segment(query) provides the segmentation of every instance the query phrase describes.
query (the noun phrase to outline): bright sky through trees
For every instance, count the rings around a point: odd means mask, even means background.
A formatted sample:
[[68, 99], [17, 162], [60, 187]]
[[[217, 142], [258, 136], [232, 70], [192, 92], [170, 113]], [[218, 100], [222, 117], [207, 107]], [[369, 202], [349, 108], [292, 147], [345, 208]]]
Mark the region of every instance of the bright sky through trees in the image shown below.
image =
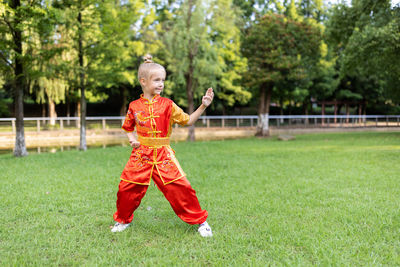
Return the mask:
[[[350, 4], [351, 2], [351, 0], [326, 0], [323, 2], [327, 3], [334, 4], [340, 3], [344, 1], [345, 3]], [[391, 3], [392, 1], [392, 6], [395, 6], [400, 4], [400, 0], [392, 0]]]

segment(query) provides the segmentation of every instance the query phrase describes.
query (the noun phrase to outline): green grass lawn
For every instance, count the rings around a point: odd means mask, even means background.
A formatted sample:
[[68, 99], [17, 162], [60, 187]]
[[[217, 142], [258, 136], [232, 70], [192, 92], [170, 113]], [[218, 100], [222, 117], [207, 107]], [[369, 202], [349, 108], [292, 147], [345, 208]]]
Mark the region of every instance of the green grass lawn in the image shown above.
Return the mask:
[[274, 139], [250, 139], [188, 143], [180, 143], [173, 145], [181, 164], [198, 195], [201, 205], [209, 211], [209, 221], [215, 236], [206, 240], [198, 235], [197, 227], [185, 224], [174, 214], [167, 201], [155, 187], [151, 186], [136, 213], [131, 227], [120, 233], [110, 233], [120, 174], [130, 154], [129, 147], [114, 147], [103, 149], [91, 149], [86, 152], [72, 151], [31, 155], [24, 158], [15, 158], [10, 154], [0, 156], [0, 216], [0, 266], [43, 266], [52, 265], [73, 266], [77, 265], [94, 266], [210, 265], [215, 266], [272, 265], [307, 266], [312, 265], [333, 266], [400, 266], [400, 133], [303, 134], [293, 141], [284, 142]]

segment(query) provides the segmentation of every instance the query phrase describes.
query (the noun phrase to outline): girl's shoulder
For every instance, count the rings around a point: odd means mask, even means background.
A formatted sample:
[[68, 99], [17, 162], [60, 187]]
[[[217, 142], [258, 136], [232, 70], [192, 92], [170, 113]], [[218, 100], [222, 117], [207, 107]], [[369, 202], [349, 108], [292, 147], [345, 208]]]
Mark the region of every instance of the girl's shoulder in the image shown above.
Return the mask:
[[174, 102], [170, 99], [165, 97], [161, 97], [161, 96], [157, 98], [157, 102], [158, 101], [166, 103], [171, 104]]

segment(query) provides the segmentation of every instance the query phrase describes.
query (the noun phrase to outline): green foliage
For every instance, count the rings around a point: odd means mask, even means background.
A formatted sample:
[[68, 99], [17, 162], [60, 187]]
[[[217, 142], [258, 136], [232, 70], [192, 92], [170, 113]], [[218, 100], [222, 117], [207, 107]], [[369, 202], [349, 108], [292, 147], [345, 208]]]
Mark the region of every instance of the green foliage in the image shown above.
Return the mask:
[[[0, 57], [2, 64], [0, 64], [0, 70], [8, 83], [13, 84], [15, 69], [15, 61], [17, 57], [20, 58], [23, 65], [24, 77], [25, 83], [28, 84], [34, 80], [46, 76], [43, 72], [34, 67], [36, 62], [41, 61], [48, 61], [56, 54], [58, 50], [52, 47], [42, 45], [51, 43], [53, 38], [52, 33], [53, 27], [57, 20], [58, 11], [54, 9], [46, 2], [41, 3], [34, 1], [30, 3], [21, 0], [21, 5], [15, 9], [11, 7], [12, 1], [2, 1], [0, 5]], [[17, 43], [15, 36], [15, 30], [21, 30], [22, 53], [18, 55], [15, 51]]]
[[257, 90], [266, 84], [271, 84], [278, 87], [283, 95], [285, 90], [294, 90], [293, 84], [304, 82], [306, 78], [307, 70], [318, 62], [320, 53], [319, 48], [321, 37], [319, 29], [305, 22], [297, 22], [282, 15], [268, 14], [256, 21], [246, 33], [243, 52], [249, 61], [249, 68], [247, 76], [248, 84], [255, 90]]
[[[397, 105], [400, 101], [400, 57], [400, 8], [391, 6], [390, 1], [354, 0], [351, 5], [344, 3], [326, 6], [322, 0], [222, 0], [158, 1], [130, 0], [126, 1], [61, 0], [49, 2], [23, 1], [17, 11], [10, 7], [12, 1], [0, 2], [0, 71], [7, 95], [13, 95], [15, 64], [17, 58], [22, 58], [25, 89], [37, 103], [54, 102], [74, 102], [79, 98], [80, 74], [84, 72], [83, 85], [88, 92], [88, 101], [103, 101], [118, 94], [123, 111], [127, 100], [134, 94], [127, 91], [140, 88], [137, 79], [137, 69], [144, 54], [149, 53], [154, 56], [155, 61], [165, 66], [169, 75], [164, 93], [176, 100], [179, 105], [187, 106], [187, 84], [191, 84], [194, 102], [199, 101], [206, 88], [213, 86], [216, 92], [214, 107], [232, 108], [257, 102], [260, 87], [270, 83], [273, 93], [272, 101], [288, 104], [294, 102], [307, 104], [311, 98], [319, 100], [344, 100]], [[15, 52], [13, 29], [22, 29], [22, 55]], [[79, 39], [82, 43], [83, 62], [81, 67], [79, 60]], [[80, 12], [82, 16], [82, 25], [77, 19]]]
[[377, 14], [378, 18], [378, 22], [374, 21], [369, 22], [362, 29], [356, 28], [355, 29], [344, 52], [345, 56], [342, 63], [342, 70], [353, 75], [361, 74], [365, 76], [375, 76], [385, 84], [386, 91], [386, 99], [390, 99], [400, 104], [400, 92], [398, 84], [400, 83], [400, 12], [398, 7], [397, 10], [392, 10], [389, 15], [386, 9]]
[[228, 106], [232, 106], [236, 104], [246, 104], [251, 99], [251, 93], [245, 90], [241, 83], [242, 78], [247, 68], [247, 59], [243, 57], [240, 50], [241, 44], [239, 29], [235, 23], [238, 17], [237, 12], [233, 7], [230, 0], [220, 0], [213, 2], [212, 8], [213, 14], [211, 28], [212, 35], [211, 38], [213, 45], [217, 46], [218, 62], [221, 67], [221, 73], [218, 74], [218, 89], [217, 98], [221, 99], [224, 105]]
[[192, 1], [184, 2], [176, 11], [173, 25], [169, 32], [165, 34], [168, 69], [172, 72], [171, 76], [174, 86], [174, 97], [180, 105], [187, 106], [186, 99], [183, 94], [187, 89], [189, 79], [193, 84], [194, 97], [200, 99], [206, 88], [211, 87], [215, 88], [217, 98], [223, 101], [224, 105], [231, 106], [237, 103], [247, 103], [251, 95], [240, 84], [241, 76], [246, 67], [246, 60], [241, 57], [240, 50], [240, 41], [239, 30], [235, 23], [237, 15], [234, 9], [227, 8], [232, 6], [231, 0], [215, 0], [211, 1]]
[[327, 24], [327, 34], [330, 45], [337, 54], [338, 58], [338, 66], [341, 81], [336, 94], [337, 98], [358, 99], [375, 103], [381, 101], [386, 101], [398, 103], [400, 102], [398, 86], [400, 74], [399, 45], [399, 39], [398, 35], [400, 31], [399, 22], [398, 8], [390, 6], [390, 1], [357, 0], [353, 2], [351, 6], [340, 4], [334, 7], [331, 12], [329, 20]]
[[299, 6], [299, 12], [302, 16], [306, 18], [315, 20], [317, 22], [321, 22], [324, 20], [326, 11], [322, 0], [301, 0]]
[[8, 109], [8, 102], [6, 98], [6, 93], [3, 87], [4, 81], [4, 79], [3, 81], [0, 75], [0, 117], [7, 117], [11, 114], [10, 113]]
[[217, 62], [217, 57], [216, 48], [209, 43], [207, 19], [207, 8], [204, 1], [188, 1], [183, 3], [177, 11], [174, 19], [174, 23], [171, 29], [165, 36], [166, 44], [167, 48], [166, 53], [168, 61], [168, 70], [171, 71], [171, 79], [174, 83], [174, 97], [179, 105], [187, 106], [186, 90], [188, 79], [192, 79], [193, 83], [194, 93], [195, 97], [201, 95], [207, 87], [214, 86], [216, 78], [215, 73], [220, 72]]

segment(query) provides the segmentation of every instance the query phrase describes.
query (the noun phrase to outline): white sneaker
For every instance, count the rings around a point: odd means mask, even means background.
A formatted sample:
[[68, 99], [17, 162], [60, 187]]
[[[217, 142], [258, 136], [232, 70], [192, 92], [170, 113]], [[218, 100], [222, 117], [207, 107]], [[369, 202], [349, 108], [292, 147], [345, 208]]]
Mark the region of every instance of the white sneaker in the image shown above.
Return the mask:
[[123, 223], [116, 222], [114, 226], [111, 230], [111, 232], [119, 232], [123, 231], [128, 227], [130, 226], [130, 223], [126, 224], [121, 224]]
[[206, 221], [205, 222], [199, 225], [198, 231], [202, 237], [212, 237], [212, 232], [211, 228]]

